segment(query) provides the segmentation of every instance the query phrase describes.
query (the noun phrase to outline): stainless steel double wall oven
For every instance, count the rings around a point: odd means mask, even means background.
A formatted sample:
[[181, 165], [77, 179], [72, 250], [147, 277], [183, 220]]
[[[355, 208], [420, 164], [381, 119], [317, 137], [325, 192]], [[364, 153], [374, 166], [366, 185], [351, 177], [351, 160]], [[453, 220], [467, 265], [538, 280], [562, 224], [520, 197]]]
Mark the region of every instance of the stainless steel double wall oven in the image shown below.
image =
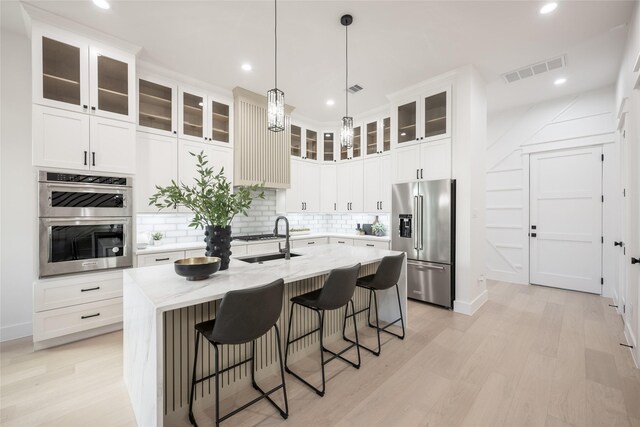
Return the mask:
[[132, 266], [132, 191], [130, 178], [107, 176], [39, 171], [39, 276], [43, 277], [64, 274]]

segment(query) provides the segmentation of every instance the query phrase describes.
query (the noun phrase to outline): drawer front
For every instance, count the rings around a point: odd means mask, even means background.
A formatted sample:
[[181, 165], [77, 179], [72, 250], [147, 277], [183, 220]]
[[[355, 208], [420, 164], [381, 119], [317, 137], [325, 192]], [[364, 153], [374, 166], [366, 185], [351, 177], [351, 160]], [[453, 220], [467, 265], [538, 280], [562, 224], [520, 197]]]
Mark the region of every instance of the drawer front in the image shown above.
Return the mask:
[[138, 255], [137, 259], [138, 261], [138, 267], [143, 267], [156, 265], [169, 264], [175, 262], [176, 260], [184, 258], [186, 252], [182, 251], [176, 251], [174, 252], [158, 253], [154, 254]]
[[115, 278], [111, 278], [103, 280], [96, 280], [80, 283], [56, 283], [52, 284], [36, 283], [34, 287], [34, 311], [38, 312], [48, 310], [114, 298], [122, 297], [122, 276]]
[[329, 240], [331, 245], [332, 244], [336, 244], [347, 245], [353, 246], [354, 244], [354, 239], [346, 238], [331, 237]]
[[327, 244], [327, 239], [325, 238], [313, 238], [311, 239], [303, 239], [295, 240], [291, 241], [291, 247], [294, 248], [299, 248], [317, 245]]
[[367, 247], [381, 249], [389, 249], [389, 242], [382, 242], [367, 240], [354, 240], [354, 246]]
[[194, 250], [189, 250], [185, 251], [185, 258], [198, 257], [204, 257], [205, 255], [206, 249], [204, 248], [200, 249]]
[[[247, 255], [262, 254], [273, 253], [278, 252], [278, 242], [271, 242], [267, 243], [251, 244], [247, 245]], [[284, 246], [284, 243], [281, 245]]]
[[236, 256], [240, 256], [248, 254], [247, 253], [247, 246], [249, 245], [235, 245], [231, 247], [232, 255]]
[[57, 309], [40, 312], [34, 314], [34, 328], [33, 337], [34, 341], [40, 341], [105, 326], [122, 321], [122, 298], [115, 298], [113, 299]]

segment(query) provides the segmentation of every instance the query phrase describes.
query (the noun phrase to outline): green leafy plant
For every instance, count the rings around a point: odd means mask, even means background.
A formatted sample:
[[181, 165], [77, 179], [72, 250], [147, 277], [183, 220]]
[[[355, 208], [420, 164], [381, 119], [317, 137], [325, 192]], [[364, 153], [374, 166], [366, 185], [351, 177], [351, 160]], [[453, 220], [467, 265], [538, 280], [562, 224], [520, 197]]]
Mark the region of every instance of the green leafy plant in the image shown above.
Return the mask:
[[189, 226], [196, 228], [204, 228], [208, 226], [217, 226], [224, 227], [228, 226], [237, 214], [247, 215], [248, 210], [254, 197], [264, 199], [264, 183], [237, 187], [235, 193], [224, 173], [224, 167], [216, 174], [209, 163], [205, 154], [201, 151], [199, 154], [189, 153], [197, 159], [196, 170], [199, 177], [194, 179], [195, 183], [191, 186], [184, 183], [177, 184], [174, 180], [168, 187], [156, 186], [157, 192], [150, 197], [149, 204], [161, 209], [166, 208], [174, 208], [180, 205], [184, 206], [193, 211], [194, 216]]
[[162, 239], [164, 237], [163, 233], [159, 232], [154, 232], [156, 233], [151, 233], [151, 236], [154, 241], [158, 241]]
[[372, 231], [373, 231], [375, 235], [383, 235], [385, 231], [386, 227], [381, 223], [376, 223], [372, 225]]

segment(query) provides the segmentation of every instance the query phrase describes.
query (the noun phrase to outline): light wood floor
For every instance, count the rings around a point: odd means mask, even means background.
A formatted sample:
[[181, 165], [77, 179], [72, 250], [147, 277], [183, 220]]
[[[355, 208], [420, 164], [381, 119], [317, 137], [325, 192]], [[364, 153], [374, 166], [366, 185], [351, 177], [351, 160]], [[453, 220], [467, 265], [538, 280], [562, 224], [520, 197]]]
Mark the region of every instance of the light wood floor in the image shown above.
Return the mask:
[[[635, 369], [629, 351], [618, 344], [623, 341], [621, 321], [606, 298], [540, 287], [493, 282], [488, 284], [490, 299], [473, 318], [414, 302], [409, 305], [410, 328], [404, 341], [386, 338], [380, 358], [363, 353], [363, 365], [359, 371], [335, 361], [328, 365], [327, 394], [321, 399], [290, 376], [286, 377], [289, 394], [290, 416], [285, 423], [267, 402], [262, 402], [226, 421], [226, 425], [337, 426], [459, 426], [640, 426], [640, 370]], [[134, 426], [135, 420], [122, 379], [122, 334], [118, 332], [60, 347], [32, 353], [29, 338], [3, 343], [0, 350], [1, 362], [0, 402], [2, 426]], [[223, 412], [253, 395], [250, 391], [223, 401]], [[298, 367], [317, 380], [316, 366], [306, 359]], [[212, 410], [196, 413], [200, 425], [211, 425]], [[369, 331], [364, 338], [370, 343], [373, 336]]]

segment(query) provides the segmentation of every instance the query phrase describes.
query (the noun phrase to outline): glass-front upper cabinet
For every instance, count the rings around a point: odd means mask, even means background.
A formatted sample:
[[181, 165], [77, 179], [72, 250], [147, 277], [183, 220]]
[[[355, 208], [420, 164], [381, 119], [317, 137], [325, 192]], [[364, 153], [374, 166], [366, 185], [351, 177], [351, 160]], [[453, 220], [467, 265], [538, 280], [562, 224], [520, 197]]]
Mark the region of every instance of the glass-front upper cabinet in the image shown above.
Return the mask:
[[101, 116], [117, 119], [135, 121], [135, 101], [134, 97], [135, 87], [135, 58], [131, 55], [91, 46], [90, 51], [90, 73], [91, 89], [90, 104], [91, 112]]
[[351, 152], [352, 150], [351, 158], [357, 158], [361, 157], [362, 153], [362, 127], [357, 125], [354, 129], [353, 146]]
[[391, 117], [385, 117], [382, 122], [382, 152], [390, 151], [391, 147]]
[[302, 128], [298, 126], [292, 124], [290, 125], [291, 131], [291, 156], [295, 157], [302, 158], [302, 139], [301, 135], [302, 133]]
[[313, 160], [317, 160], [318, 156], [318, 133], [315, 131], [306, 128], [306, 130], [305, 158]]
[[210, 140], [228, 144], [230, 141], [229, 132], [230, 134], [230, 110], [229, 105], [215, 100], [210, 100]]
[[415, 101], [400, 104], [397, 108], [397, 130], [397, 144], [416, 142], [424, 142], [430, 140], [436, 140], [451, 137], [451, 86], [446, 87], [425, 92]]
[[323, 160], [326, 162], [335, 162], [334, 143], [334, 132], [323, 132]]
[[417, 139], [416, 129], [417, 121], [417, 102], [413, 101], [399, 106], [397, 108], [397, 140], [398, 144], [414, 141]]
[[[86, 79], [86, 73], [81, 72], [86, 63], [86, 47], [69, 44], [40, 35], [40, 41], [42, 48], [42, 71], [39, 79], [42, 86], [41, 97], [46, 100], [72, 105], [80, 110], [86, 109], [88, 101], [82, 97], [83, 83], [82, 78]], [[84, 50], [85, 62], [83, 65], [81, 57]]]
[[376, 154], [379, 150], [378, 149], [378, 128], [377, 121], [366, 123], [366, 134], [367, 132], [366, 141], [367, 145], [366, 146], [366, 155]]
[[177, 86], [171, 83], [151, 78], [138, 77], [138, 129], [145, 132], [167, 135], [173, 135], [177, 134]]
[[423, 129], [424, 133], [424, 138], [429, 138], [448, 134], [448, 121], [449, 117], [448, 112], [448, 90], [428, 96], [424, 97], [424, 111], [423, 113], [424, 125]]
[[179, 134], [180, 138], [201, 142], [208, 139], [205, 133], [205, 109], [206, 95], [195, 93], [195, 91], [185, 90], [180, 90], [180, 123]]

